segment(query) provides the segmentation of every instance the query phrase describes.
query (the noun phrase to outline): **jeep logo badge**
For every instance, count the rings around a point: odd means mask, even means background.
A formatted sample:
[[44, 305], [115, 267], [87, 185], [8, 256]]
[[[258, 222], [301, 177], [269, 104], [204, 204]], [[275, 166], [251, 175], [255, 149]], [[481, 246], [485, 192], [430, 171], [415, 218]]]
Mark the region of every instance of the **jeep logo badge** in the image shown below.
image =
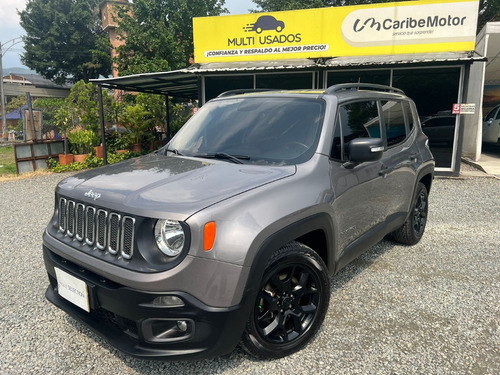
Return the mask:
[[94, 200], [94, 201], [100, 198], [101, 197], [101, 193], [93, 192], [92, 188], [90, 191], [84, 193], [84, 196], [90, 198]]

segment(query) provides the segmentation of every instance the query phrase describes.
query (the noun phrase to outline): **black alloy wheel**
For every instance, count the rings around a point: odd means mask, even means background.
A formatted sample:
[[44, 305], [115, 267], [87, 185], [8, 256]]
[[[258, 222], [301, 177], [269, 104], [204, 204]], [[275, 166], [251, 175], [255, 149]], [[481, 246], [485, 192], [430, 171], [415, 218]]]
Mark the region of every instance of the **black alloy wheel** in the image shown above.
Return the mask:
[[419, 242], [424, 233], [427, 221], [428, 209], [428, 192], [426, 186], [422, 183], [418, 183], [412, 203], [411, 213], [403, 225], [403, 226], [392, 233], [393, 238], [400, 243], [409, 245], [413, 245]]
[[415, 205], [413, 213], [413, 227], [416, 234], [420, 237], [422, 236], [426, 225], [427, 219], [428, 199], [426, 191], [421, 189], [416, 199]]
[[249, 353], [261, 358], [277, 358], [285, 356], [301, 349], [306, 343], [310, 341], [321, 325], [327, 310], [330, 294], [330, 287], [327, 269], [322, 259], [312, 250], [303, 244], [293, 242], [278, 250], [271, 258], [265, 272], [250, 319], [240, 345]]

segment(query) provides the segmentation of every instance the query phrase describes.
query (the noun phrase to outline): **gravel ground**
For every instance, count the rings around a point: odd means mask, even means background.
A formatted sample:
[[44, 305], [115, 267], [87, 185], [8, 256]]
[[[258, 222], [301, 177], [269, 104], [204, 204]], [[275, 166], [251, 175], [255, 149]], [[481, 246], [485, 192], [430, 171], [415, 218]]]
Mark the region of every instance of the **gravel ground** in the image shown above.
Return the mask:
[[42, 261], [41, 236], [53, 209], [53, 190], [62, 175], [48, 175], [33, 178], [0, 183], [1, 209], [0, 256], [0, 374], [241, 374], [417, 374], [500, 374], [500, 180], [493, 178], [436, 179], [430, 198], [430, 210], [427, 231], [421, 243], [413, 247], [403, 247], [385, 240], [347, 267], [332, 279], [331, 301], [324, 325], [313, 342], [302, 351], [284, 359], [269, 361], [256, 361], [237, 349], [226, 357], [196, 362], [158, 362], [134, 359], [115, 350], [83, 326], [45, 300], [44, 293], [48, 282]]

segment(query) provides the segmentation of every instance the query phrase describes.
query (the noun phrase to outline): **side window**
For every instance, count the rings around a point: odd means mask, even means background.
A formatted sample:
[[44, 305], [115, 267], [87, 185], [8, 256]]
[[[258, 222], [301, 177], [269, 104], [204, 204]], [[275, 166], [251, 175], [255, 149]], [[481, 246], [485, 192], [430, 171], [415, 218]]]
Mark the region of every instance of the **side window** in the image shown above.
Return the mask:
[[332, 150], [332, 158], [340, 160], [347, 160], [346, 149], [346, 145], [352, 140], [356, 138], [380, 138], [381, 134], [380, 121], [378, 113], [377, 101], [360, 101], [339, 106]]
[[402, 102], [398, 101], [382, 101], [382, 109], [385, 126], [386, 130], [387, 144], [388, 147], [398, 144], [405, 140], [406, 136], [406, 132], [405, 117], [403, 109]]
[[413, 113], [411, 109], [410, 103], [406, 101], [404, 101], [403, 104], [404, 110], [405, 108], [406, 117], [408, 121], [409, 128], [408, 129], [408, 133], [410, 133], [413, 129], [415, 125], [415, 117], [414, 119]]
[[497, 120], [500, 119], [500, 110], [499, 110], [496, 115], [495, 119]]

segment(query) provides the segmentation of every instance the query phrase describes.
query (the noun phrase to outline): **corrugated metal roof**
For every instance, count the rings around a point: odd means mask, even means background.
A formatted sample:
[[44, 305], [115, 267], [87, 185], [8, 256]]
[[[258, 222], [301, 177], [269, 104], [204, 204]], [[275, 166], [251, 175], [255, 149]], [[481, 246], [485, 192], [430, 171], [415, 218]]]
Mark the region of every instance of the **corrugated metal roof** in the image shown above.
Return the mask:
[[4, 75], [3, 79], [4, 83], [9, 83], [27, 85], [32, 85], [36, 87], [44, 88], [67, 89], [71, 89], [73, 85], [67, 84], [59, 85], [41, 76], [41, 75], [29, 73], [30, 74], [20, 73], [9, 73], [8, 75]]
[[196, 64], [186, 69], [190, 71], [195, 71], [198, 73], [224, 72], [243, 71], [279, 70], [286, 70], [290, 69], [301, 70], [309, 68], [316, 68], [318, 65], [316, 61], [309, 59], [294, 59], [292, 60], [262, 61], [242, 62], [211, 63], [201, 64]]
[[91, 82], [102, 85], [104, 87], [129, 91], [134, 91], [175, 96], [190, 98], [195, 98], [198, 94], [198, 76], [187, 71], [187, 69], [174, 71], [139, 74], [113, 78], [93, 80]]
[[374, 65], [378, 66], [387, 65], [430, 64], [441, 63], [460, 64], [468, 62], [471, 63], [475, 61], [487, 61], [484, 57], [467, 53], [444, 52], [444, 53], [407, 54], [397, 55], [370, 56], [348, 57], [342, 57], [332, 58], [326, 61], [325, 65], [329, 67], [334, 66], [342, 67], [351, 66], [369, 66]]
[[113, 78], [91, 80], [91, 82], [108, 88], [168, 95], [196, 99], [198, 95], [200, 77], [204, 75], [221, 74], [234, 72], [249, 73], [256, 73], [262, 71], [317, 71], [339, 67], [401, 65], [429, 65], [439, 63], [457, 64], [470, 63], [477, 61], [485, 61], [484, 57], [467, 53], [438, 53], [434, 54], [416, 54], [400, 55], [349, 57], [339, 57], [326, 60], [321, 59], [317, 60], [305, 59], [270, 61], [236, 62], [195, 64], [187, 68], [173, 71], [139, 74]]

